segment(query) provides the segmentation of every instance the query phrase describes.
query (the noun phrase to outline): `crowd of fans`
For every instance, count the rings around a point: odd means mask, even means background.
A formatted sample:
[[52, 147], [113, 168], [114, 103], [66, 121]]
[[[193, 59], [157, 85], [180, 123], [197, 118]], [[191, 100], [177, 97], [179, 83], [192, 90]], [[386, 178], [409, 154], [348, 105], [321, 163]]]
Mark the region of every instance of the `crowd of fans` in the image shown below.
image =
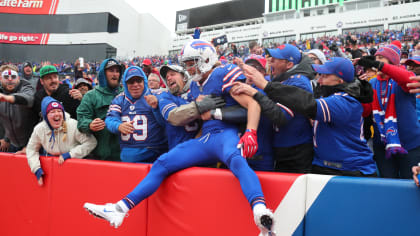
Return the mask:
[[[245, 93], [257, 100], [263, 110], [257, 137], [259, 144], [258, 153], [249, 160], [249, 165], [255, 170], [364, 176], [377, 176], [395, 178], [411, 178], [411, 167], [420, 162], [420, 107], [415, 98], [410, 92], [411, 76], [420, 75], [420, 44], [418, 44], [420, 28], [413, 28], [402, 31], [385, 30], [287, 42], [262, 47], [256, 42], [250, 42], [248, 47], [237, 48], [233, 42], [230, 47], [216, 46], [218, 60], [214, 66], [223, 66], [232, 63], [238, 64], [252, 86], [239, 86], [235, 90], [238, 94]], [[41, 184], [43, 174], [38, 155], [49, 155], [60, 156], [61, 163], [70, 158], [87, 158], [101, 160], [136, 162], [152, 162], [166, 151], [182, 141], [193, 138], [206, 119], [220, 119], [240, 125], [246, 121], [246, 111], [223, 108], [227, 101], [205, 98], [194, 103], [194, 111], [178, 108], [186, 104], [191, 80], [188, 67], [182, 68], [177, 55], [171, 56], [138, 57], [128, 60], [105, 59], [101, 62], [80, 63], [79, 59], [72, 63], [30, 62], [15, 64], [3, 62], [0, 71], [2, 75], [0, 91], [0, 151], [27, 154], [31, 169]], [[134, 117], [126, 118], [120, 114], [128, 102], [134, 104], [137, 99], [144, 99], [151, 109]], [[165, 104], [162, 99], [168, 94], [183, 97], [174, 103]], [[180, 127], [191, 132], [178, 140], [173, 140]], [[336, 153], [322, 145], [327, 135], [330, 141], [325, 141], [337, 148]], [[350, 130], [359, 127], [358, 139], [354, 138], [355, 133], [347, 134], [342, 130]], [[348, 96], [354, 99], [346, 101], [331, 96]], [[335, 128], [322, 124], [321, 120], [325, 123], [334, 123]], [[348, 161], [335, 156], [348, 156]], [[135, 111], [136, 106], [132, 105], [127, 108]], [[195, 115], [186, 118], [188, 112]], [[326, 75], [336, 75], [332, 79]]]
[[3, 63], [0, 68], [1, 79], [0, 96], [0, 151], [26, 155], [30, 169], [41, 186], [46, 175], [39, 160], [40, 155], [57, 156], [60, 165], [70, 158], [81, 158], [138, 163], [154, 163], [146, 178], [128, 195], [115, 204], [100, 205], [85, 203], [84, 208], [119, 227], [127, 212], [153, 193], [164, 179], [172, 173], [196, 165], [229, 168], [239, 180], [243, 191], [253, 209], [254, 219], [261, 231], [271, 230], [271, 225], [262, 220], [266, 216], [273, 220], [273, 213], [267, 208], [258, 178], [252, 170], [391, 178], [413, 178], [418, 186], [417, 175], [420, 171], [420, 106], [416, 97], [420, 90], [420, 59], [419, 28], [402, 32], [390, 31], [372, 32], [286, 43], [263, 49], [257, 42], [250, 42], [246, 49], [239, 49], [232, 43], [228, 51], [220, 46], [215, 47], [207, 41], [195, 39], [186, 43], [179, 57], [138, 57], [128, 60], [105, 59], [101, 62], [83, 62], [81, 58], [70, 64], [45, 62], [39, 64], [30, 62], [19, 64]]

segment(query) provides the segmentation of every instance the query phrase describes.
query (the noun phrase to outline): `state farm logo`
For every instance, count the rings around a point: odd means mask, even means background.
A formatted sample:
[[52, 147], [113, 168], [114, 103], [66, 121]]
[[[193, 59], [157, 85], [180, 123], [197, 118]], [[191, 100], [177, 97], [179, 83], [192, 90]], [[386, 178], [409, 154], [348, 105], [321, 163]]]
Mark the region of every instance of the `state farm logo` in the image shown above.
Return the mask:
[[24, 8], [42, 8], [44, 3], [44, 1], [42, 0], [34, 1], [36, 0], [0, 0], [0, 7], [5, 7]]

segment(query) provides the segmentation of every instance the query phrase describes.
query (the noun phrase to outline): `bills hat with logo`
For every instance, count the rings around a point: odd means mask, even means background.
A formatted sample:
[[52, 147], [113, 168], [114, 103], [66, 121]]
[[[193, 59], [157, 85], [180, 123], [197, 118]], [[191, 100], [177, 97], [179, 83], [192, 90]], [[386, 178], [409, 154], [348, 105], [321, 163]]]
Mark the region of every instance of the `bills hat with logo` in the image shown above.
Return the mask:
[[267, 54], [274, 58], [287, 60], [291, 62], [295, 65], [299, 64], [301, 60], [302, 55], [297, 47], [290, 44], [284, 44], [277, 47], [279, 48], [273, 49], [265, 49], [266, 54]]
[[323, 65], [319, 65], [313, 64], [312, 66], [315, 71], [320, 74], [333, 74], [344, 80], [345, 82], [350, 83], [354, 81], [354, 67], [351, 61], [345, 58], [338, 57], [334, 57], [329, 61], [328, 61]]

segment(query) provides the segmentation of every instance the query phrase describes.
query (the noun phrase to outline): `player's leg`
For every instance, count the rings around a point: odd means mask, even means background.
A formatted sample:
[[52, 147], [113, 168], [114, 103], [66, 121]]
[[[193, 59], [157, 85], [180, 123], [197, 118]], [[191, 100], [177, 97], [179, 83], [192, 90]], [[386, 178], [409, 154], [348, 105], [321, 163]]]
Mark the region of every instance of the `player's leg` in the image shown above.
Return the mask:
[[112, 226], [117, 227], [121, 224], [127, 212], [156, 191], [164, 179], [169, 175], [177, 171], [196, 165], [209, 163], [213, 160], [216, 160], [208, 155], [205, 149], [204, 144], [197, 139], [184, 142], [172, 149], [168, 153], [164, 154], [155, 161], [150, 171], [147, 175], [126, 197], [114, 204], [98, 205], [89, 203], [85, 203], [84, 207], [91, 213], [110, 222]]
[[273, 214], [270, 210], [266, 208], [265, 200], [258, 177], [255, 173], [249, 166], [245, 158], [242, 157], [239, 150], [236, 146], [239, 141], [239, 139], [234, 130], [226, 130], [218, 135], [213, 141], [217, 142], [221, 147], [218, 155], [221, 161], [225, 163], [232, 172], [238, 179], [240, 183], [242, 191], [250, 204], [254, 214], [254, 220], [258, 227], [264, 232], [271, 229], [273, 218]]

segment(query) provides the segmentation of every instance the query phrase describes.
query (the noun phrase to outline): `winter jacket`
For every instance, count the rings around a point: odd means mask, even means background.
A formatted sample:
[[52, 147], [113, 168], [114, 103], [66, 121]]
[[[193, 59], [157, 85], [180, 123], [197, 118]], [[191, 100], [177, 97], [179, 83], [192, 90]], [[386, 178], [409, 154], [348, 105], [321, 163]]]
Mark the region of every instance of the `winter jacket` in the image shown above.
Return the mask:
[[51, 138], [53, 132], [49, 127], [46, 121], [44, 120], [36, 125], [27, 145], [26, 153], [31, 172], [34, 173], [41, 167], [39, 157], [39, 150], [42, 146], [46, 152], [50, 155], [58, 156], [62, 154], [69, 153], [71, 158], [83, 158], [91, 152], [95, 148], [97, 141], [93, 135], [81, 133], [77, 128], [77, 121], [71, 118], [68, 113], [66, 113], [67, 133], [65, 141], [63, 141], [64, 135], [63, 127], [54, 130], [55, 134], [55, 142]]
[[15, 98], [15, 103], [13, 104], [6, 102], [0, 102], [0, 121], [5, 131], [4, 137], [14, 146], [20, 148], [26, 146], [33, 129], [38, 119], [33, 113], [31, 109], [34, 100], [34, 96], [35, 90], [30, 83], [25, 80], [20, 80], [20, 84], [16, 86], [15, 90], [10, 93], [6, 91], [0, 87], [0, 93], [8, 95], [13, 95]]
[[98, 74], [99, 86], [85, 94], [77, 110], [78, 124], [78, 129], [84, 133], [92, 133], [97, 138], [98, 143], [93, 153], [95, 155], [95, 159], [115, 161], [120, 161], [120, 155], [119, 136], [110, 132], [106, 127], [100, 131], [94, 132], [90, 130], [89, 125], [95, 118], [99, 118], [105, 121], [108, 108], [115, 96], [124, 91], [122, 87], [114, 89], [108, 87], [104, 68], [107, 62], [114, 59], [107, 59], [102, 63]]

